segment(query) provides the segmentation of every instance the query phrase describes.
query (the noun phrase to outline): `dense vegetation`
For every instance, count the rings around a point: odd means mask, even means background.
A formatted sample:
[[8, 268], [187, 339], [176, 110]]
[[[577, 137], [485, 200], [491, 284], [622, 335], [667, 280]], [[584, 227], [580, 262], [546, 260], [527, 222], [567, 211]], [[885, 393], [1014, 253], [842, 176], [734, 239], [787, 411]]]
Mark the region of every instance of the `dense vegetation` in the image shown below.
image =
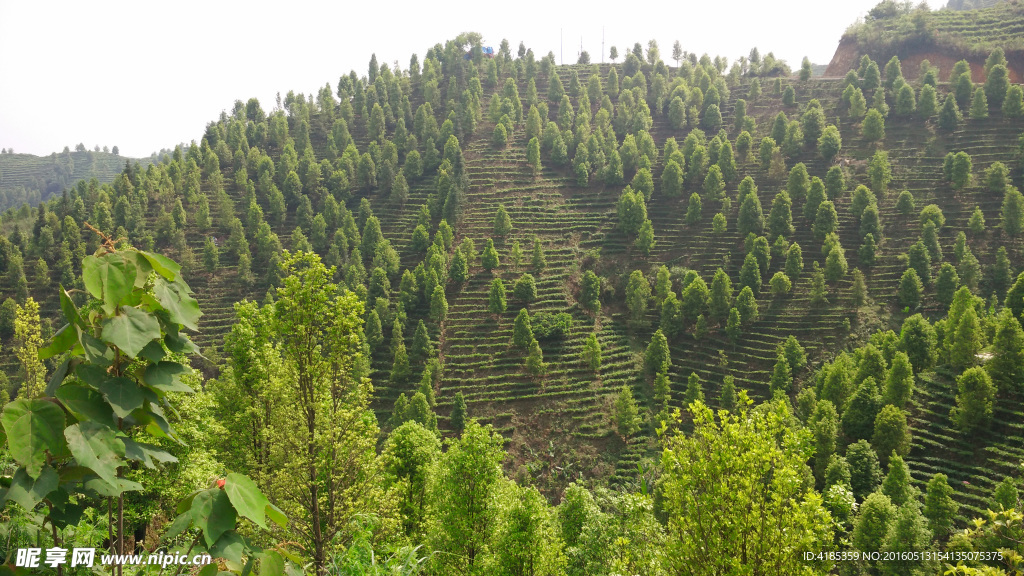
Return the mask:
[[4, 149], [0, 156], [0, 210], [20, 207], [25, 204], [35, 206], [80, 180], [96, 179], [99, 184], [111, 182], [124, 168], [128, 158], [119, 156], [117, 148], [100, 150], [98, 146], [90, 152], [80, 143], [73, 152], [67, 146], [61, 154], [54, 153], [47, 157], [40, 157]]
[[[479, 574], [934, 573], [947, 563], [956, 574], [1012, 573], [1020, 567], [1024, 322], [1024, 199], [1018, 189], [1024, 152], [1021, 87], [1000, 82], [1001, 52], [992, 53], [987, 84], [975, 86], [962, 69], [950, 82], [904, 80], [898, 58], [880, 66], [866, 57], [843, 81], [811, 79], [809, 62], [791, 79], [784, 64], [755, 50], [736, 63], [674, 51], [667, 67], [655, 41], [626, 50], [622, 64], [562, 66], [504, 42], [493, 58], [484, 58], [479, 36], [469, 34], [435, 47], [400, 71], [376, 61], [309, 96], [291, 93], [269, 113], [253, 98], [209, 124], [201, 142], [178, 148], [148, 167], [130, 165], [108, 185], [82, 181], [34, 210], [8, 210], [0, 240], [0, 336], [15, 354], [5, 355], [8, 506], [2, 510], [7, 551], [36, 541], [121, 546], [211, 549], [225, 570], [295, 571], [336, 574]], [[834, 561], [818, 552], [847, 551], [1004, 551], [1003, 560]], [[27, 443], [16, 434], [28, 422], [66, 430]], [[124, 522], [112, 524], [102, 508], [122, 502]]]

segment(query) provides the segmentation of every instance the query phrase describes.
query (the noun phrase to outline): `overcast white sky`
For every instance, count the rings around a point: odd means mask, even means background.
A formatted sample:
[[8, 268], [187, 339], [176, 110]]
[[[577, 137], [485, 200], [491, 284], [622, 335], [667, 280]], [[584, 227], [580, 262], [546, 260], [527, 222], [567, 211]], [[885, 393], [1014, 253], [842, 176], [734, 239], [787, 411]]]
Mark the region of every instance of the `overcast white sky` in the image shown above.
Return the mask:
[[404, 70], [413, 52], [423, 56], [427, 48], [465, 31], [477, 31], [494, 47], [507, 37], [514, 52], [521, 39], [540, 56], [552, 50], [558, 57], [560, 28], [564, 36], [564, 61], [574, 62], [581, 44], [599, 62], [603, 27], [606, 49], [615, 44], [620, 50], [656, 38], [665, 61], [670, 63], [671, 45], [678, 39], [685, 50], [737, 58], [756, 45], [763, 54], [772, 51], [796, 68], [805, 54], [815, 63], [828, 63], [845, 28], [879, 1], [822, 2], [818, 0], [675, 2], [594, 1], [586, 3], [443, 0], [439, 2], [360, 2], [179, 0], [175, 2], [0, 0], [0, 146], [42, 155], [77, 144], [119, 146], [121, 154], [138, 157], [201, 137], [206, 124], [236, 100], [258, 97], [266, 109], [272, 109], [276, 92], [311, 92], [352, 69], [364, 76], [373, 51], [381, 63], [398, 61]]

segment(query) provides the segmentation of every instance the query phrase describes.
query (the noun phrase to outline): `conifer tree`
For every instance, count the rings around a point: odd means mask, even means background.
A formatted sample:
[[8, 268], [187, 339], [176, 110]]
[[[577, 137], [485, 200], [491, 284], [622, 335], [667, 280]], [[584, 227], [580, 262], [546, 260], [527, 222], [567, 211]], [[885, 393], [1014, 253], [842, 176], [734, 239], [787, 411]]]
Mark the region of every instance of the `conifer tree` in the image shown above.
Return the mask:
[[901, 351], [895, 353], [885, 381], [885, 392], [883, 400], [887, 404], [891, 404], [902, 409], [910, 402], [914, 391], [914, 382], [913, 367], [908, 355]]
[[543, 353], [538, 341], [534, 338], [530, 343], [526, 360], [526, 367], [528, 372], [534, 376], [541, 376], [546, 370], [546, 365], [543, 361]]
[[634, 270], [630, 275], [626, 290], [626, 303], [630, 313], [631, 322], [635, 325], [642, 325], [647, 310], [648, 302], [651, 296], [651, 288], [649, 283], [640, 270]]
[[1003, 114], [1009, 118], [1020, 118], [1024, 113], [1024, 89], [1019, 85], [1014, 84], [1008, 89], [1002, 106]]
[[851, 486], [855, 496], [859, 501], [869, 494], [875, 491], [882, 479], [882, 474], [879, 464], [877, 454], [868, 441], [862, 439], [852, 444], [847, 448], [846, 457], [849, 464], [851, 479]]
[[736, 302], [736, 308], [739, 312], [741, 321], [745, 326], [758, 320], [759, 314], [758, 307], [754, 293], [750, 286], [744, 286], [737, 297]]
[[786, 393], [791, 389], [793, 382], [792, 374], [789, 363], [785, 355], [779, 354], [775, 363], [770, 381], [770, 390], [774, 393], [778, 391]]
[[616, 398], [615, 403], [614, 421], [619, 435], [624, 439], [628, 438], [640, 430], [640, 423], [638, 407], [632, 393], [631, 388], [627, 385], [623, 385], [620, 389]]
[[412, 345], [411, 354], [412, 360], [418, 363], [425, 362], [429, 356], [433, 354], [432, 344], [425, 324], [421, 318], [418, 323], [417, 327], [415, 331]]
[[937, 539], [941, 539], [948, 535], [953, 528], [954, 520], [958, 512], [959, 506], [952, 497], [953, 489], [949, 486], [947, 475], [937, 472], [928, 482], [925, 495], [923, 512], [928, 521], [929, 528]]
[[914, 90], [909, 84], [905, 84], [898, 90], [896, 101], [896, 114], [903, 116], [909, 116], [915, 111], [916, 105]]
[[732, 375], [727, 375], [723, 377], [723, 383], [720, 390], [719, 405], [720, 408], [731, 412], [736, 409], [737, 400], [734, 378]]
[[1024, 331], [1009, 309], [1003, 309], [999, 315], [992, 347], [993, 357], [985, 364], [985, 368], [1000, 392], [1006, 393], [1024, 389]]
[[852, 440], [869, 439], [874, 430], [874, 423], [882, 405], [882, 400], [878, 392], [878, 386], [873, 376], [865, 379], [859, 384], [856, 392], [843, 413], [842, 418], [842, 429], [846, 436]]
[[882, 484], [881, 489], [882, 493], [889, 497], [893, 504], [900, 507], [914, 498], [914, 490], [910, 483], [911, 479], [909, 469], [901, 456], [893, 455], [889, 458], [888, 472]]
[[987, 71], [987, 75], [984, 87], [984, 93], [988, 102], [996, 108], [1000, 108], [1004, 105], [1010, 86], [1007, 67], [1003, 64], [998, 64], [993, 66]]
[[488, 238], [482, 253], [481, 261], [482, 267], [490, 273], [500, 265], [499, 256], [492, 239]]
[[786, 255], [785, 272], [792, 282], [797, 281], [802, 273], [803, 267], [802, 251], [800, 245], [794, 242], [789, 247]]
[[988, 104], [985, 91], [982, 87], [978, 87], [974, 91], [969, 112], [970, 119], [974, 120], [988, 118]]
[[463, 284], [468, 278], [468, 266], [464, 252], [460, 250], [456, 250], [452, 259], [452, 263], [449, 272], [449, 278], [457, 285]]
[[827, 400], [816, 401], [808, 421], [808, 425], [814, 435], [815, 455], [815, 470], [818, 477], [822, 476], [828, 462], [833, 456], [836, 449], [837, 434], [839, 429], [839, 418], [832, 402]]
[[981, 325], [973, 306], [969, 306], [963, 313], [952, 332], [952, 342], [950, 350], [950, 364], [960, 370], [974, 365], [977, 361], [977, 355], [984, 345]]
[[716, 272], [710, 290], [710, 294], [709, 307], [712, 318], [720, 321], [727, 318], [729, 310], [732, 306], [733, 294], [733, 289], [731, 279], [720, 267]]
[[541, 166], [540, 144], [538, 138], [535, 136], [530, 138], [527, 147], [527, 163], [534, 175], [540, 172]]
[[791, 209], [792, 203], [790, 196], [784, 189], [776, 195], [773, 201], [769, 217], [769, 230], [773, 236], [789, 236], [793, 234], [794, 230], [792, 223], [792, 213]]
[[583, 361], [592, 371], [596, 372], [600, 370], [602, 357], [601, 356], [601, 347], [596, 334], [592, 332], [587, 338], [584, 343], [583, 350]]
[[842, 139], [838, 128], [833, 125], [827, 125], [824, 129], [817, 141], [817, 148], [823, 159], [827, 162], [832, 162], [842, 149]]
[[505, 209], [504, 204], [498, 206], [498, 208], [494, 218], [493, 227], [493, 232], [495, 236], [503, 238], [509, 235], [512, 230], [512, 223], [510, 218]]
[[491, 284], [488, 299], [488, 311], [494, 314], [500, 314], [504, 313], [507, 307], [506, 297], [504, 283], [500, 278], [494, 278]]
[[883, 115], [876, 109], [872, 108], [867, 113], [862, 123], [861, 133], [865, 140], [872, 142], [876, 142], [885, 139], [885, 123]]
[[634, 245], [644, 256], [649, 256], [655, 244], [653, 225], [650, 219], [645, 219], [637, 235]]
[[1012, 476], [1006, 476], [999, 484], [994, 491], [990, 500], [989, 509], [994, 510], [1012, 510], [1018, 507], [1020, 493], [1019, 492], [1016, 479]]
[[740, 208], [737, 225], [739, 231], [742, 236], [752, 233], [758, 235], [762, 234], [764, 227], [764, 220], [760, 201], [756, 193], [749, 194], [743, 198]]
[[457, 391], [455, 395], [452, 409], [450, 417], [450, 426], [456, 433], [461, 435], [464, 431], [468, 414], [467, 404], [461, 391]]
[[917, 115], [924, 120], [929, 120], [935, 113], [938, 108], [936, 91], [934, 86], [926, 84], [921, 89], [917, 104]]
[[406, 348], [404, 342], [400, 341], [394, 347], [392, 368], [390, 374], [390, 382], [397, 386], [403, 384], [408, 379], [410, 372], [409, 360]]
[[823, 305], [828, 303], [827, 293], [827, 289], [824, 272], [820, 268], [815, 268], [811, 281], [811, 294], [810, 292], [811, 303], [815, 305]]
[[515, 346], [524, 349], [528, 349], [534, 337], [530, 321], [530, 317], [527, 310], [523, 307], [519, 312], [515, 320], [513, 331], [513, 342]]
[[1018, 237], [1024, 229], [1024, 196], [1016, 187], [1010, 186], [1005, 190], [1004, 199], [1002, 205], [1002, 226], [1003, 230], [1009, 237]]
[[[819, 203], [816, 209], [813, 218], [813, 231], [817, 240], [822, 240], [828, 235], [838, 231], [838, 215], [832, 202], [827, 200]], [[812, 216], [808, 216], [809, 221]]]
[[988, 372], [981, 368], [975, 367], [967, 370], [957, 378], [958, 393], [956, 397], [956, 405], [951, 409], [950, 416], [957, 427], [966, 434], [987, 425], [991, 418], [996, 391]]
[[939, 112], [938, 121], [939, 128], [950, 132], [956, 129], [962, 118], [959, 108], [957, 104], [955, 95], [951, 93], [946, 96], [942, 107]]
[[687, 387], [685, 392], [684, 401], [687, 406], [698, 401], [703, 403], [704, 399], [704, 395], [702, 383], [700, 376], [695, 372], [691, 372], [688, 379]]
[[658, 373], [667, 372], [671, 366], [671, 359], [667, 339], [661, 329], [657, 329], [652, 336], [651, 340], [645, 352], [644, 361], [645, 368], [648, 374], [653, 375]]
[[889, 454], [893, 452], [903, 457], [909, 453], [911, 438], [906, 419], [906, 412], [892, 405], [883, 406], [875, 420], [871, 444], [882, 457], [883, 463], [888, 460]]
[[538, 237], [535, 236], [533, 250], [531, 258], [531, 265], [535, 272], [539, 274], [543, 271], [546, 266], [546, 259], [544, 253], [543, 247]]
[[[430, 301], [430, 316], [434, 322], [440, 324], [445, 320], [448, 310], [448, 305], [443, 287], [439, 287], [433, 290]], [[501, 279], [495, 279], [499, 281]]]
[[916, 308], [920, 302], [923, 287], [919, 276], [914, 268], [908, 268], [903, 274], [899, 283], [898, 290], [898, 297], [901, 305], [912, 310]]
[[695, 192], [691, 194], [691, 195], [687, 204], [686, 219], [687, 224], [691, 225], [691, 226], [696, 224], [700, 221], [702, 214], [702, 203], [700, 195]]
[[730, 311], [725, 330], [727, 335], [734, 344], [737, 342], [742, 333], [742, 325], [739, 312], [734, 306]]
[[762, 285], [762, 281], [759, 264], [754, 254], [748, 253], [741, 268], [740, 275], [740, 285], [743, 287], [749, 287], [753, 292], [755, 296], [759, 294]]

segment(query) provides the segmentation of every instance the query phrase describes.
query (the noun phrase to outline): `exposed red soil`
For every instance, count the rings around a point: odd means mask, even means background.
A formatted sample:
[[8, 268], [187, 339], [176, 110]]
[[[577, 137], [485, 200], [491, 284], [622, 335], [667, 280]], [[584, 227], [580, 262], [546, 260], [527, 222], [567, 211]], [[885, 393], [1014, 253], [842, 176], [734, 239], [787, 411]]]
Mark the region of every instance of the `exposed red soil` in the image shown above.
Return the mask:
[[[910, 80], [916, 79], [919, 74], [921, 62], [926, 59], [934, 66], [938, 68], [940, 81], [946, 81], [956, 63], [962, 59], [967, 60], [971, 67], [972, 79], [975, 83], [985, 82], [984, 65], [985, 57], [968, 56], [934, 47], [927, 50], [911, 49], [904, 53], [898, 54], [904, 76]], [[844, 77], [849, 70], [857, 68], [861, 54], [854, 40], [844, 38], [840, 42], [834, 55], [825, 72], [825, 77]], [[1008, 69], [1011, 83], [1021, 83], [1024, 78], [1024, 55], [1017, 53], [1007, 53]], [[883, 59], [876, 60], [881, 69], [892, 55], [889, 55]]]

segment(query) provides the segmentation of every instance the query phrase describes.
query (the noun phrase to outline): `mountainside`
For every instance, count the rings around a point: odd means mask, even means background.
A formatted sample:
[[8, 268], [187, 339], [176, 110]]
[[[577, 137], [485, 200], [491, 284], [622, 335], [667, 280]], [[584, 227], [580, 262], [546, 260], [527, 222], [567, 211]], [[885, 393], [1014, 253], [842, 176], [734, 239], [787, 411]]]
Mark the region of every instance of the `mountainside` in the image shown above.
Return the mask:
[[834, 77], [841, 76], [856, 65], [860, 57], [865, 54], [881, 63], [896, 55], [902, 61], [905, 77], [916, 80], [921, 73], [921, 63], [925, 60], [938, 69], [939, 78], [948, 79], [956, 61], [967, 60], [970, 64], [974, 82], [985, 82], [984, 60], [997, 47], [1005, 52], [1011, 81], [1019, 83], [1024, 79], [1024, 4], [1017, 0], [987, 4], [983, 7], [962, 10], [946, 9], [933, 11], [921, 7], [913, 8], [893, 2], [883, 2], [874, 8], [864, 22], [851, 26], [843, 37], [824, 75]]
[[[109, 183], [123, 170], [126, 162], [135, 162], [140, 160], [120, 156], [115, 153], [86, 150], [82, 149], [44, 157], [20, 153], [0, 153], [0, 211], [26, 203], [33, 207], [40, 202], [44, 201], [80, 180], [96, 179], [101, 184]], [[151, 159], [145, 159], [143, 165], [147, 164]]]
[[[785, 427], [803, 435], [799, 473], [774, 480], [775, 463], [755, 485], [785, 482], [823, 491], [845, 479], [862, 505], [883, 479], [880, 467], [860, 485], [864, 450], [878, 463], [909, 467], [909, 484], [923, 493], [937, 473], [947, 476], [960, 528], [992, 506], [992, 493], [1024, 460], [1024, 384], [990, 367], [1024, 351], [1024, 342], [1005, 344], [1024, 304], [1024, 201], [1016, 188], [1024, 172], [1024, 107], [1012, 39], [1004, 59], [980, 57], [988, 83], [967, 68], [950, 83], [915, 77], [917, 55], [956, 45], [943, 31], [963, 23], [944, 11], [873, 20], [840, 44], [858, 56], [833, 59], [825, 78], [762, 78], [758, 60], [731, 68], [688, 55], [676, 69], [637, 47], [620, 64], [555, 66], [552, 55], [536, 61], [531, 51], [485, 58], [475, 36], [436, 46], [402, 72], [371, 64], [366, 78], [353, 73], [309, 96], [289, 93], [283, 108], [265, 111], [254, 98], [210, 125], [199, 141], [148, 166], [128, 166], [108, 184], [80, 182], [24, 218], [8, 220], [0, 247], [0, 334], [12, 397], [26, 376], [15, 350], [12, 311], [30, 295], [40, 303], [44, 339], [63, 324], [58, 282], [83, 304], [82, 259], [102, 245], [95, 231], [177, 259], [204, 315], [193, 339], [203, 352], [191, 358], [214, 396], [267, 368], [254, 355], [286, 346], [266, 334], [265, 349], [254, 344], [284, 291], [281, 265], [293, 251], [313, 252], [336, 271], [331, 280], [356, 294], [374, 411], [386, 434], [413, 420], [456, 442], [468, 416], [493, 426], [504, 441], [506, 474], [557, 502], [575, 480], [648, 495], [649, 483], [671, 480], [663, 447], [700, 428], [700, 410], [686, 411], [693, 401], [746, 414], [745, 398], [757, 403], [758, 418], [781, 410]], [[935, 34], [892, 65], [859, 58], [862, 43], [921, 17]], [[1014, 33], [988, 20], [1022, 11], [1012, 1], [982, 10], [972, 52]], [[967, 424], [965, 376], [993, 373], [987, 413]], [[845, 551], [853, 524], [853, 509], [835, 525], [837, 546]], [[76, 153], [74, 169], [100, 171], [100, 155]], [[260, 412], [257, 407], [228, 414], [220, 427]], [[3, 183], [28, 180], [24, 170], [11, 177], [0, 155]], [[681, 435], [660, 437], [665, 420]]]

